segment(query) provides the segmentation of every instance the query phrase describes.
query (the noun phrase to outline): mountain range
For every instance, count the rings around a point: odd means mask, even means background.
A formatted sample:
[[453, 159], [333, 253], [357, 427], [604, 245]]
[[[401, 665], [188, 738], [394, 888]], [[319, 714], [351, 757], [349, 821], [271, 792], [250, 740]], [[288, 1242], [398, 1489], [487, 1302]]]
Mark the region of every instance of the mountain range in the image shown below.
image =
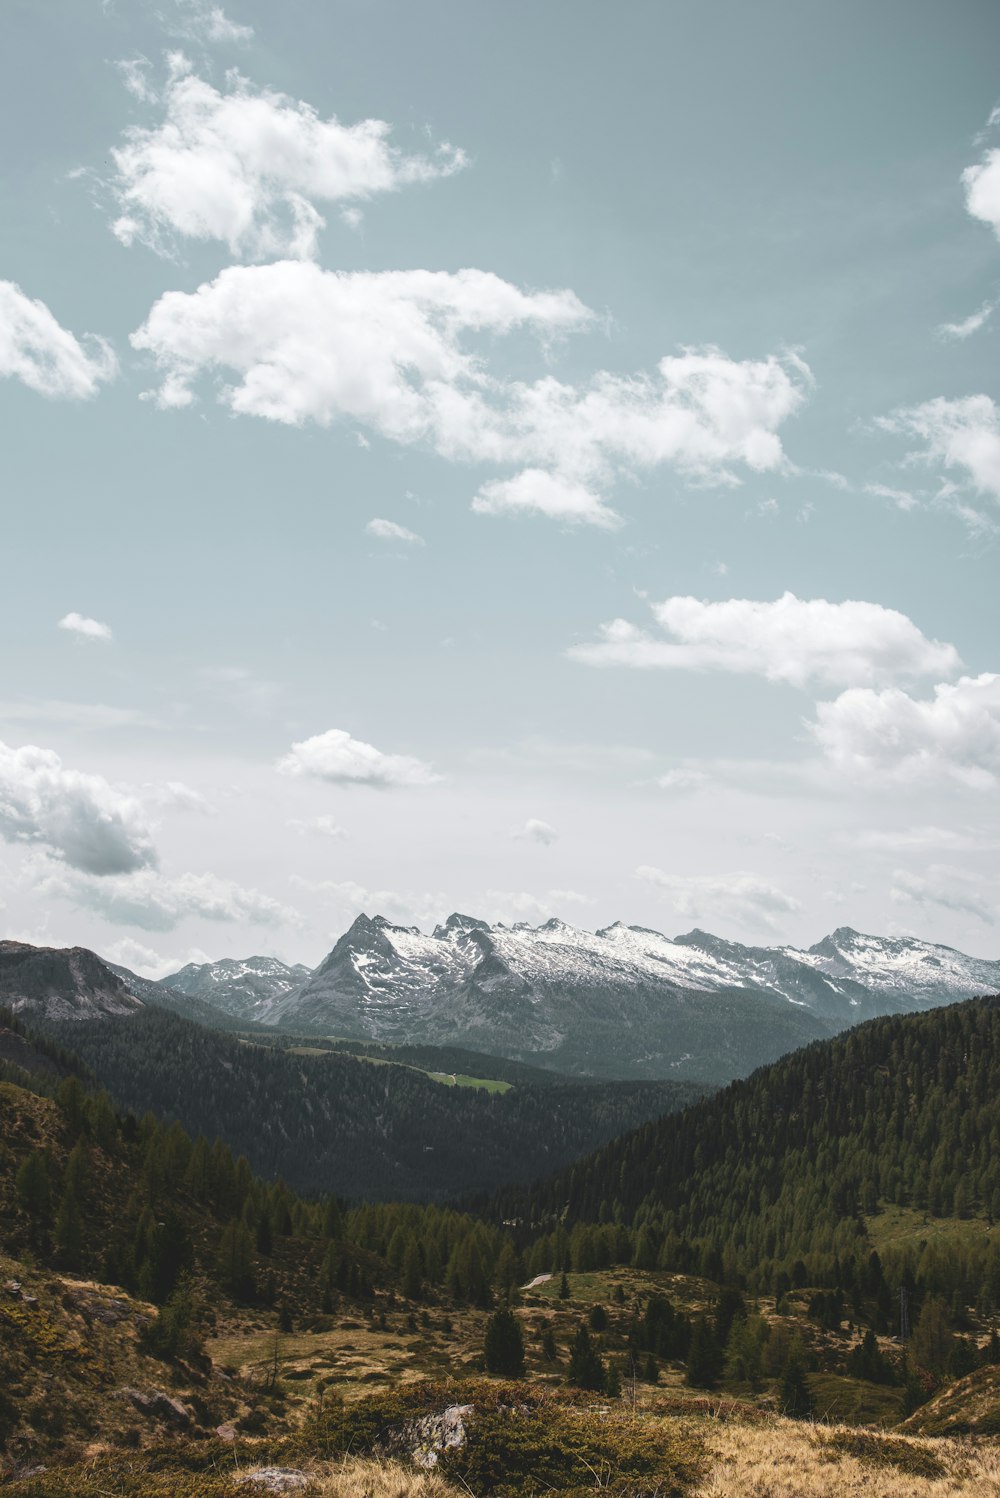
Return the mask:
[[360, 914], [315, 970], [262, 956], [189, 965], [155, 983], [81, 950], [36, 949], [17, 943], [0, 943], [0, 1001], [53, 1020], [127, 1014], [149, 1004], [219, 1028], [252, 1028], [391, 1045], [449, 1045], [532, 1063], [566, 1074], [639, 1079], [673, 1077], [713, 1083], [724, 1082], [799, 1046], [879, 1015], [917, 1011], [1000, 990], [1000, 964], [912, 938], [876, 937], [843, 926], [808, 949], [749, 946], [696, 930], [676, 937], [619, 922], [592, 933], [557, 920], [507, 926], [456, 913], [430, 933]]

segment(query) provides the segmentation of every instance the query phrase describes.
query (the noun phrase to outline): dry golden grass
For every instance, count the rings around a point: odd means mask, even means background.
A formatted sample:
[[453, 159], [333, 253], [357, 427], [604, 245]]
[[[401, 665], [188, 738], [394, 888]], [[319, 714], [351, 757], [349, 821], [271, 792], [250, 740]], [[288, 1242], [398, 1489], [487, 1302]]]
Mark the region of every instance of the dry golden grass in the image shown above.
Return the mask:
[[847, 1427], [824, 1427], [775, 1418], [762, 1425], [722, 1424], [705, 1433], [708, 1453], [705, 1475], [690, 1498], [947, 1498], [996, 1498], [1000, 1491], [1000, 1444], [949, 1440], [919, 1440], [861, 1432]]
[[309, 1498], [456, 1498], [455, 1490], [434, 1472], [421, 1470], [411, 1465], [397, 1462], [353, 1459], [349, 1458], [334, 1466], [308, 1472], [310, 1479]]

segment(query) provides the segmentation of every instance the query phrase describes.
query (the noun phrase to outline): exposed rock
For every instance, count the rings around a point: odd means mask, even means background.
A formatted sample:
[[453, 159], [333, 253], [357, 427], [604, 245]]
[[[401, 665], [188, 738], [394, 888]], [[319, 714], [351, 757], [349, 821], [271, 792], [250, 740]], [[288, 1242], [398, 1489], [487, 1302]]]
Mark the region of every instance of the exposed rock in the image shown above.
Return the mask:
[[304, 1492], [309, 1487], [309, 1479], [301, 1470], [270, 1467], [244, 1474], [236, 1479], [236, 1486], [249, 1487], [258, 1492], [279, 1494]]
[[234, 1423], [227, 1422], [217, 1426], [215, 1432], [218, 1437], [225, 1442], [230, 1443], [234, 1442], [236, 1437], [236, 1428]]
[[466, 1418], [474, 1412], [473, 1404], [449, 1406], [439, 1413], [426, 1416], [410, 1422], [400, 1431], [399, 1442], [408, 1452], [414, 1463], [427, 1470], [437, 1466], [441, 1454], [450, 1449], [460, 1449], [467, 1441]]
[[161, 1420], [179, 1429], [187, 1429], [193, 1424], [190, 1413], [181, 1401], [171, 1397], [164, 1392], [156, 1390], [145, 1392], [127, 1387], [121, 1391], [122, 1397], [126, 1398], [140, 1414], [148, 1418]]

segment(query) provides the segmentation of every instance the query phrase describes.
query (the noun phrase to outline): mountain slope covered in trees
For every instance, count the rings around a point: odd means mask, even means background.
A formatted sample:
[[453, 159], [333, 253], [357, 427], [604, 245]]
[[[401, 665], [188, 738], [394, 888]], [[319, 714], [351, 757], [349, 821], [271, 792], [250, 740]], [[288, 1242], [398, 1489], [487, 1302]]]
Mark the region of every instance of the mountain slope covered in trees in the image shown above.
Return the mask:
[[931, 1217], [979, 1218], [960, 1251], [946, 1256], [911, 1246], [891, 1268], [894, 1294], [923, 1260], [929, 1284], [970, 1301], [985, 1298], [1000, 1307], [1000, 1233], [990, 1227], [1000, 1216], [1000, 996], [973, 1000], [918, 1015], [882, 1018], [799, 1051], [677, 1114], [647, 1124], [526, 1193], [504, 1193], [494, 1207], [499, 1217], [521, 1219], [527, 1234], [552, 1229], [533, 1249], [533, 1268], [566, 1252], [575, 1230], [585, 1256], [597, 1251], [603, 1223], [625, 1224], [633, 1262], [770, 1289], [790, 1281], [845, 1286], [863, 1275], [874, 1246], [868, 1224], [886, 1202]]
[[526, 1181], [583, 1155], [636, 1124], [694, 1100], [703, 1089], [691, 1083], [548, 1083], [543, 1086], [516, 1086], [502, 1094], [474, 1088], [446, 1087], [410, 1066], [375, 1064], [333, 1050], [316, 1055], [262, 1046], [204, 1029], [180, 1018], [150, 1009], [129, 1019], [59, 1026], [58, 1039], [81, 1058], [122, 1107], [180, 1120], [189, 1131], [222, 1138], [266, 1178], [281, 1177], [298, 1190], [322, 1190], [365, 1199], [448, 1200], [513, 1181]]

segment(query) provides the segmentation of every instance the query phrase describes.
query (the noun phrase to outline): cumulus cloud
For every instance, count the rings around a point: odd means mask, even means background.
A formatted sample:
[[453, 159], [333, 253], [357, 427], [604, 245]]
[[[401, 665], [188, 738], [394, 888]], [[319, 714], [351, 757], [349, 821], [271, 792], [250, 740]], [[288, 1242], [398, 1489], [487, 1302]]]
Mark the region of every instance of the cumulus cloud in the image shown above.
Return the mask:
[[392, 521], [375, 517], [366, 524], [366, 532], [376, 539], [413, 545], [424, 545], [423, 538], [407, 528]]
[[917, 699], [897, 687], [878, 691], [867, 688], [851, 688], [832, 701], [819, 703], [811, 732], [835, 767], [849, 774], [863, 774], [909, 783], [940, 778], [949, 778], [976, 789], [992, 789], [1000, 772], [1000, 674], [983, 673], [977, 677], [961, 677], [956, 683], [935, 685], [932, 698]]
[[[190, 72], [186, 60], [175, 55], [163, 98], [164, 118], [156, 127], [135, 126], [126, 132], [124, 143], [111, 151], [116, 174], [112, 184], [120, 211], [112, 230], [124, 245], [139, 241], [161, 253], [170, 253], [179, 237], [223, 241], [233, 255], [257, 258], [272, 256], [314, 257], [324, 220], [316, 203], [358, 201], [414, 183], [449, 175], [465, 165], [464, 153], [443, 144], [433, 157], [406, 155], [390, 143], [390, 125], [374, 119], [344, 126], [334, 116], [324, 121], [310, 105], [276, 92], [256, 89], [236, 72], [228, 74], [226, 93]], [[213, 7], [197, 7], [217, 18], [222, 14]]]
[[602, 496], [612, 481], [668, 465], [697, 483], [737, 484], [740, 468], [759, 473], [789, 470], [777, 429], [800, 408], [812, 383], [808, 368], [794, 355], [736, 362], [717, 349], [690, 350], [661, 359], [653, 375], [623, 376], [602, 371], [578, 386], [546, 376], [531, 383], [496, 379], [486, 367], [481, 344], [470, 350], [465, 335], [506, 334], [522, 328], [545, 339], [591, 326], [594, 316], [570, 290], [526, 292], [481, 270], [357, 272], [324, 271], [314, 264], [287, 260], [267, 266], [232, 266], [193, 293], [167, 292], [132, 337], [133, 347], [151, 354], [162, 376], [155, 398], [164, 409], [191, 404], [197, 379], [209, 373], [236, 376], [216, 388], [219, 401], [234, 412], [289, 424], [351, 422], [396, 443], [426, 443], [448, 461], [510, 467], [515, 473], [482, 482], [473, 503], [480, 513], [534, 512], [610, 528], [619, 521]]
[[654, 866], [643, 865], [636, 869], [637, 878], [663, 891], [678, 914], [698, 919], [708, 915], [713, 919], [732, 922], [751, 927], [762, 924], [771, 929], [777, 928], [778, 918], [799, 910], [799, 902], [755, 874], [744, 872], [722, 875], [705, 875], [683, 876], [668, 873]]
[[113, 638], [113, 633], [110, 627], [106, 624], [76, 612], [71, 612], [59, 619], [57, 627], [86, 639], [110, 642]]
[[542, 820], [534, 818], [528, 818], [523, 827], [512, 833], [513, 838], [536, 842], [548, 847], [558, 839], [558, 833], [550, 824]]
[[810, 680], [841, 685], [950, 673], [962, 664], [953, 646], [927, 639], [906, 615], [880, 605], [852, 600], [834, 604], [823, 599], [801, 600], [788, 591], [774, 602], [733, 599], [714, 603], [690, 597], [673, 597], [651, 605], [654, 617], [667, 638], [653, 636], [620, 618], [604, 626], [598, 642], [569, 648], [569, 656], [588, 665], [727, 671], [765, 676], [768, 680], [803, 686]]
[[984, 898], [980, 881], [962, 870], [940, 865], [931, 865], [924, 875], [916, 875], [901, 869], [894, 871], [890, 897], [893, 902], [936, 906], [964, 914], [970, 914], [986, 924], [996, 924], [995, 906]]
[[979, 394], [956, 399], [936, 398], [917, 406], [901, 409], [879, 420], [878, 425], [888, 432], [918, 439], [923, 445], [911, 452], [910, 459], [942, 466], [946, 470], [955, 471], [979, 493], [1000, 501], [1000, 411], [990, 396]]
[[296, 777], [310, 777], [336, 784], [361, 784], [383, 789], [430, 784], [441, 779], [427, 764], [411, 756], [384, 753], [372, 745], [354, 738], [344, 730], [333, 729], [292, 745], [290, 752], [279, 761], [276, 767], [279, 773]]
[[37, 393], [53, 398], [84, 399], [93, 397], [101, 384], [113, 378], [117, 372], [117, 359], [105, 339], [87, 333], [81, 341], [61, 326], [47, 306], [41, 300], [32, 300], [12, 281], [0, 281], [0, 376], [17, 378]]
[[157, 859], [144, 809], [138, 799], [117, 789], [102, 777], [66, 769], [56, 753], [30, 745], [15, 749], [0, 743], [0, 836], [9, 842], [35, 845], [76, 869], [98, 877], [121, 874], [155, 865]]
[[[969, 214], [992, 228], [996, 236], [1000, 239], [1000, 149], [992, 148], [984, 154], [980, 161], [967, 167], [962, 174], [962, 181], [965, 192], [966, 208]], [[990, 124], [997, 123], [994, 116]]]
[[303, 922], [298, 912], [263, 893], [209, 873], [187, 873], [168, 879], [149, 869], [130, 875], [98, 879], [62, 867], [48, 866], [37, 873], [36, 888], [42, 893], [67, 900], [79, 907], [89, 909], [111, 923], [132, 926], [149, 931], [171, 931], [188, 917], [228, 923], [299, 926]]

